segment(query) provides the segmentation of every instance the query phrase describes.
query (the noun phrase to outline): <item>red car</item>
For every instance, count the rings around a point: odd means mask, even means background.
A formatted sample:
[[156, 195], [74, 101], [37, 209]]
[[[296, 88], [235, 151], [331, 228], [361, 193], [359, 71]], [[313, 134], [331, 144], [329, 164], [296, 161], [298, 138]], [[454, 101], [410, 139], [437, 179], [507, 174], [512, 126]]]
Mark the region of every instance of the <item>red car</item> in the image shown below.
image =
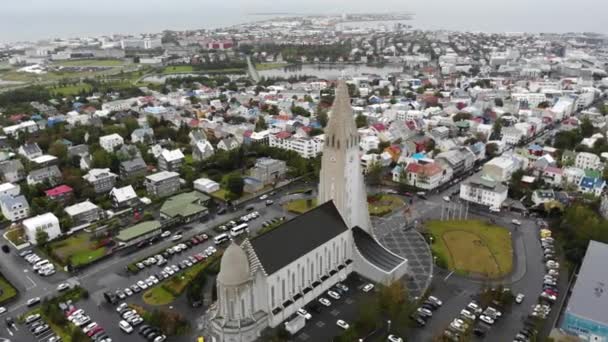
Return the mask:
[[203, 254], [197, 253], [199, 254], [195, 254], [194, 257], [198, 262], [199, 260], [199, 262], [204, 260], [205, 258]]
[[202, 241], [198, 241], [200, 240], [196, 237], [194, 237], [189, 241], [191, 241], [193, 245], [197, 245]]
[[547, 292], [546, 293], [557, 297], [558, 295], [559, 294], [555, 291], [548, 289], [547, 289], [543, 292]]
[[87, 331], [87, 336], [91, 337], [92, 336], [98, 333], [99, 332], [103, 331], [103, 328], [100, 326], [98, 326], [96, 327], [88, 332]]

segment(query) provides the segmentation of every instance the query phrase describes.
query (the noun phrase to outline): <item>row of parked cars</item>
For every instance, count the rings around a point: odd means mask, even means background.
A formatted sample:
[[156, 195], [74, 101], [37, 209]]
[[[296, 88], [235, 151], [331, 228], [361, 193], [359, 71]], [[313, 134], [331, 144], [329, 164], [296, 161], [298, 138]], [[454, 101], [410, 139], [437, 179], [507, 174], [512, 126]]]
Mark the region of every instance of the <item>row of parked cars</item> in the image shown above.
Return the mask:
[[449, 327], [444, 332], [444, 336], [447, 340], [454, 341], [459, 341], [472, 330], [473, 334], [479, 337], [484, 337], [491, 328], [491, 327], [502, 315], [501, 311], [492, 306], [488, 306], [484, 310], [481, 305], [475, 301], [471, 301], [466, 307], [461, 310], [458, 316], [451, 321]]
[[33, 314], [25, 317], [25, 323], [30, 332], [34, 337], [35, 341], [46, 342], [58, 342], [62, 340], [51, 330], [49, 323], [42, 318], [40, 314]]
[[560, 264], [556, 259], [554, 240], [552, 236], [552, 232], [544, 221], [540, 220], [538, 223], [541, 228], [539, 232], [540, 243], [543, 250], [545, 269], [545, 274], [543, 278], [543, 289], [539, 296], [539, 301], [531, 306], [530, 314], [524, 322], [524, 326], [517, 334], [514, 339], [514, 342], [526, 342], [531, 340], [536, 336], [537, 332], [536, 328], [538, 319], [545, 320], [551, 312], [551, 307], [557, 300], [559, 293], [558, 289], [559, 271]]
[[425, 326], [427, 322], [432, 316], [434, 311], [438, 309], [443, 305], [442, 301], [437, 298], [433, 296], [429, 296], [416, 310], [410, 317], [419, 327]]
[[123, 332], [127, 334], [131, 334], [137, 326], [141, 325], [139, 332], [146, 339], [151, 342], [164, 342], [167, 338], [159, 329], [151, 328], [149, 325], [143, 324], [144, 320], [138, 313], [127, 305], [127, 303], [122, 303], [115, 309], [122, 319], [119, 322], [119, 327]]
[[206, 241], [210, 238], [208, 234], [199, 234], [182, 243], [177, 244], [173, 246], [169, 247], [163, 252], [136, 263], [136, 267], [140, 270], [156, 265], [157, 266], [161, 266], [167, 263], [167, 260], [180, 253], [192, 247], [200, 244]]
[[115, 293], [115, 297], [121, 300], [131, 296], [134, 294], [153, 286], [163, 280], [168, 278], [177, 273], [192, 266], [198, 262], [202, 262], [212, 255], [218, 252], [214, 246], [209, 246], [204, 252], [195, 254], [186, 258], [175, 264], [164, 267], [161, 271], [156, 274], [140, 280], [123, 290], [118, 289]]
[[54, 264], [47, 259], [44, 259], [40, 256], [34, 253], [30, 250], [27, 250], [20, 253], [20, 254], [31, 266], [34, 271], [38, 274], [42, 276], [50, 276], [56, 272]]
[[[221, 231], [227, 231], [240, 225], [240, 224], [247, 223], [260, 217], [260, 213], [257, 211], [251, 211], [251, 212], [242, 216], [238, 219], [235, 222], [234, 220], [230, 221], [223, 225], [221, 225], [217, 228]], [[254, 207], [250, 207], [249, 206], [248, 211], [249, 209]]]
[[73, 324], [81, 329], [83, 333], [87, 335], [94, 342], [112, 342], [112, 340], [107, 334], [101, 325], [97, 323], [92, 321], [91, 317], [87, 315], [83, 309], [79, 309], [74, 306], [70, 304], [60, 304], [68, 320]]

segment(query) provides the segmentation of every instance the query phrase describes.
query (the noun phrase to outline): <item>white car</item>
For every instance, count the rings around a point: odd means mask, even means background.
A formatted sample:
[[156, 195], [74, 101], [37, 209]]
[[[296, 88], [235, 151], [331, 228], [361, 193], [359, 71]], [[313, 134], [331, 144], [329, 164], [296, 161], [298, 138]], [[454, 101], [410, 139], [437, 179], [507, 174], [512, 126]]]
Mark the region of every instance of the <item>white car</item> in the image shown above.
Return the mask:
[[124, 292], [126, 296], [132, 296], [134, 294], [132, 290], [129, 288], [125, 288], [123, 292]]
[[122, 331], [128, 334], [129, 334], [134, 331], [133, 330], [132, 326], [127, 322], [123, 320], [122, 319], [119, 323], [119, 326]]
[[328, 291], [327, 294], [332, 298], [337, 300], [340, 299], [340, 295], [337, 293], [333, 291]]
[[306, 309], [301, 308], [297, 310], [297, 314], [303, 317], [307, 320], [310, 320], [312, 317], [312, 315], [305, 310]]
[[342, 320], [337, 320], [336, 324], [340, 327], [345, 330], [349, 329], [349, 324]]
[[265, 194], [259, 197], [261, 198], [258, 199], [262, 200], [266, 200], [268, 197], [269, 196]]
[[469, 311], [465, 309], [462, 309], [460, 313], [463, 317], [472, 321], [474, 321], [476, 318], [476, 316]]
[[490, 325], [494, 324], [494, 319], [491, 318], [491, 317], [484, 315], [482, 315], [478, 318], [485, 323], [489, 324]]
[[374, 285], [370, 283], [368, 284], [367, 284], [362, 288], [363, 292], [369, 292], [374, 289]]
[[162, 238], [166, 238], [170, 236], [171, 234], [171, 232], [169, 231], [164, 231], [161, 235]]
[[70, 287], [68, 283], [60, 283], [57, 287], [57, 291], [61, 291], [59, 292], [66, 290]]
[[520, 224], [521, 226], [521, 222], [519, 220], [515, 219], [514, 220], [513, 218], [512, 223], [519, 226]]
[[387, 340], [391, 342], [403, 342], [403, 339], [401, 337], [397, 337], [397, 336], [391, 334], [391, 335], [388, 336]]
[[418, 308], [417, 311], [420, 314], [427, 317], [432, 317], [432, 312], [430, 310], [423, 308]]
[[7, 312], [7, 309], [4, 307], [0, 307], [0, 314], [3, 314]]
[[448, 196], [444, 196], [443, 199], [445, 202], [450, 202], [450, 197]]
[[182, 235], [181, 234], [178, 234], [174, 235], [172, 238], [171, 236], [171, 241], [177, 241], [181, 239], [182, 237]]
[[323, 305], [328, 307], [332, 304], [331, 303], [328, 299], [321, 297], [318, 301]]
[[476, 314], [478, 314], [482, 312], [481, 306], [480, 308], [476, 303], [472, 302], [468, 304], [467, 307], [469, 309]]
[[97, 327], [99, 325], [95, 322], [93, 322], [84, 327], [82, 330], [85, 334]]
[[515, 301], [517, 304], [521, 304], [523, 302], [525, 295], [521, 293], [520, 293], [515, 297]]
[[148, 285], [143, 281], [141, 280], [136, 283], [141, 289], [147, 289], [148, 287]]
[[439, 298], [433, 296], [429, 296], [427, 299], [431, 301], [437, 305], [438, 306], [442, 306], [442, 301], [438, 299]]
[[116, 309], [117, 312], [119, 312], [126, 308], [127, 308], [128, 304], [124, 302], [120, 304], [119, 304]]

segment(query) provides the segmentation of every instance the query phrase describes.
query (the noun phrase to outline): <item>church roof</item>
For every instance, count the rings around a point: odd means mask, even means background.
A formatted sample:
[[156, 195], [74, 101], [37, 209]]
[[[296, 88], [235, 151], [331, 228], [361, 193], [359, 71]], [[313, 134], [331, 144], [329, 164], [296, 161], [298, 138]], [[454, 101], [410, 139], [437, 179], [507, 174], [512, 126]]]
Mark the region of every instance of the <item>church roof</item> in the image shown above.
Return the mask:
[[279, 227], [269, 232], [250, 240], [251, 245], [255, 252], [264, 269], [268, 275], [272, 274], [293, 262], [331, 239], [348, 230], [348, 228], [333, 202], [329, 201], [291, 220], [286, 222]]
[[327, 137], [331, 137], [335, 136], [336, 139], [343, 141], [351, 137], [358, 137], [358, 132], [356, 126], [350, 101], [350, 97], [348, 91], [348, 87], [345, 81], [341, 80], [338, 83], [335, 93], [335, 98], [331, 112], [331, 115], [327, 126], [324, 131]]
[[216, 280], [226, 286], [237, 286], [246, 283], [250, 278], [250, 268], [248, 259], [246, 254], [242, 248], [233, 241], [223, 254], [221, 261], [220, 271]]

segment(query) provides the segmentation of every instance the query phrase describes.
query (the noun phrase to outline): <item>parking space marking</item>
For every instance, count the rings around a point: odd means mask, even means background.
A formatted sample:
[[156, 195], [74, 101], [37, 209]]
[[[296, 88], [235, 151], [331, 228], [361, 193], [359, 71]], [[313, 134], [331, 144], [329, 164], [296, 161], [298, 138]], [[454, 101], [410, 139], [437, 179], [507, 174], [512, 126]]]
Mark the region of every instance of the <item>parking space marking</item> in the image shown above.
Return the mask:
[[354, 300], [350, 298], [348, 298], [345, 300], [346, 304], [350, 304], [349, 305], [354, 303]]
[[334, 316], [338, 316], [340, 313], [340, 311], [338, 310], [333, 310], [329, 313]]
[[298, 338], [305, 341], [306, 340], [307, 340], [311, 337], [308, 334], [304, 333], [303, 333], [299, 335]]
[[322, 321], [318, 321], [315, 325], [320, 328], [326, 325], [325, 324], [323, 321]]
[[13, 333], [8, 327], [7, 330], [11, 337], [12, 335], [13, 337]]

